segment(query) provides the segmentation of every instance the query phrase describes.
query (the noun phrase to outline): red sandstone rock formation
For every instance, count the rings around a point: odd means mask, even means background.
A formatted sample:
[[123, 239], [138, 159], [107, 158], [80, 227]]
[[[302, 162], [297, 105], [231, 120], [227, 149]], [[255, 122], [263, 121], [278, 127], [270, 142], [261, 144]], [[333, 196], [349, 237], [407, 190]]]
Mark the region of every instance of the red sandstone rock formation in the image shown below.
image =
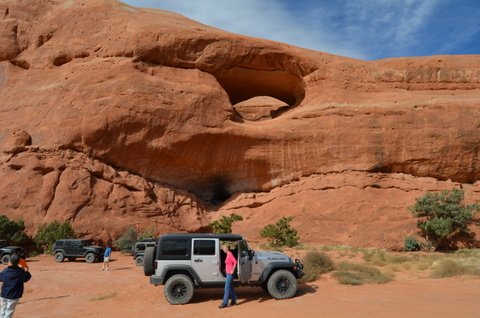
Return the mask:
[[[155, 227], [160, 231], [199, 230], [223, 213], [239, 212], [249, 218], [237, 224], [238, 230], [256, 238], [261, 227], [283, 215], [292, 215], [303, 240], [342, 244], [399, 247], [406, 235], [416, 233], [415, 225], [406, 207], [426, 191], [463, 186], [473, 201], [479, 189], [475, 182], [479, 179], [480, 56], [442, 56], [383, 60], [366, 62], [303, 49], [280, 43], [229, 34], [166, 11], [136, 8], [111, 0], [67, 1], [7, 1], [0, 2], [0, 146], [5, 154], [0, 159], [0, 212], [14, 218], [23, 218], [32, 234], [41, 223], [56, 220], [71, 220], [79, 233], [96, 238], [113, 238], [128, 226]], [[265, 96], [276, 99], [265, 103]]]

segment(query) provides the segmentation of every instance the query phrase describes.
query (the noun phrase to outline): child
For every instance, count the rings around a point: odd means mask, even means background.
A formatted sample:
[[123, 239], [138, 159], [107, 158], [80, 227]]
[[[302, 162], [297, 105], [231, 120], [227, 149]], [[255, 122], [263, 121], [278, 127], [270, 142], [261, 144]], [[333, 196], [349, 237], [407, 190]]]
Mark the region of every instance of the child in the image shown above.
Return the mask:
[[0, 273], [0, 281], [3, 282], [1, 290], [0, 309], [0, 317], [5, 318], [11, 318], [15, 310], [16, 306], [23, 294], [24, 288], [24, 283], [30, 280], [31, 274], [26, 270], [18, 266], [20, 259], [16, 254], [12, 254], [9, 266]]

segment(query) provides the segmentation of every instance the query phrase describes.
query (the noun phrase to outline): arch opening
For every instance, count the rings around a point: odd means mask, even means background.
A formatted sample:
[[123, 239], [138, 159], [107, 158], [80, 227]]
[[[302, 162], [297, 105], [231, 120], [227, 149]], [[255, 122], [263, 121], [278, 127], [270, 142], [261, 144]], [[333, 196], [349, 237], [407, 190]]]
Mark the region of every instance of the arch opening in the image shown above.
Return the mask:
[[[227, 93], [233, 106], [242, 118], [249, 120], [262, 120], [274, 118], [281, 114], [287, 110], [300, 104], [305, 95], [305, 86], [302, 78], [297, 75], [287, 71], [279, 70], [262, 70], [237, 67], [224, 69], [213, 74], [219, 83]], [[259, 114], [255, 114], [255, 108], [262, 109]], [[245, 113], [241, 111], [249, 108]], [[249, 100], [256, 98], [253, 102]], [[254, 106], [253, 108], [248, 106]]]

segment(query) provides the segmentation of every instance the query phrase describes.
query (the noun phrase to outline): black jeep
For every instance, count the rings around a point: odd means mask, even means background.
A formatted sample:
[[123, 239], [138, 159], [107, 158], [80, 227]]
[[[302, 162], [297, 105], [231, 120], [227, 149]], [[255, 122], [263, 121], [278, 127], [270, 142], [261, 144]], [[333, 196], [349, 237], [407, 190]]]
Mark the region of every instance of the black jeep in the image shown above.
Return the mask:
[[53, 246], [53, 251], [56, 262], [62, 262], [66, 258], [70, 261], [75, 261], [76, 258], [85, 258], [86, 263], [92, 263], [103, 260], [104, 248], [100, 246], [96, 246], [92, 245], [92, 241], [88, 240], [74, 239], [62, 239], [56, 241]]
[[25, 258], [25, 251], [22, 247], [16, 246], [8, 246], [8, 244], [6, 240], [0, 240], [0, 257], [1, 263], [5, 265], [9, 263], [10, 261], [11, 255], [16, 254], [21, 258]]

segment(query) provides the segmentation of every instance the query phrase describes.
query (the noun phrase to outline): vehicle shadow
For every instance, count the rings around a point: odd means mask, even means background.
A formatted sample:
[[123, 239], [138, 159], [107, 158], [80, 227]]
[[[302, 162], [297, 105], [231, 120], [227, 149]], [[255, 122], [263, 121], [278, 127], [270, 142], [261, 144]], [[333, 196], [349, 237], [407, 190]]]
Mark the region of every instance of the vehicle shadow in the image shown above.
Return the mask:
[[[235, 287], [235, 291], [237, 296], [239, 305], [244, 304], [250, 302], [257, 302], [261, 303], [266, 301], [275, 300], [269, 295], [268, 291], [264, 290], [260, 287], [253, 287], [244, 286], [240, 287]], [[198, 303], [217, 300], [221, 303], [223, 296], [224, 292], [224, 288], [209, 288], [207, 289], [199, 289], [195, 290], [194, 296], [191, 303]], [[315, 293], [318, 289], [318, 285], [311, 284], [299, 283], [297, 293], [293, 298], [301, 297], [303, 295]]]

